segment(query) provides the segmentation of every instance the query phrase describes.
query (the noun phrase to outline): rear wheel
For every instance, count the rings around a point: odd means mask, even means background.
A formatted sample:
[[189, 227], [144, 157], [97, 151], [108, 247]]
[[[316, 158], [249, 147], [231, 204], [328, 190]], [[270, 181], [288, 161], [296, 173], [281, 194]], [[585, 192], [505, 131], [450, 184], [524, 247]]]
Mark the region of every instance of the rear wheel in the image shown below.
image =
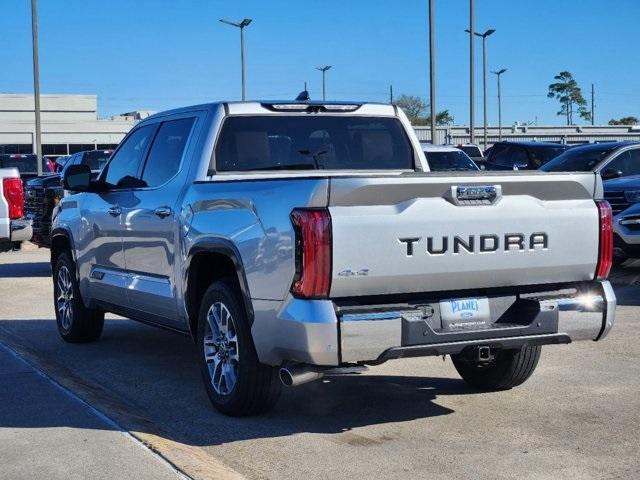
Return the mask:
[[482, 390], [503, 390], [515, 387], [525, 382], [533, 373], [538, 363], [541, 352], [541, 346], [526, 346], [518, 350], [497, 350], [492, 361], [482, 362], [469, 359], [464, 353], [451, 356], [454, 366], [465, 382], [475, 388]]
[[213, 405], [222, 413], [232, 416], [243, 416], [261, 413], [270, 410], [275, 404], [280, 395], [281, 387], [276, 368], [259, 362], [252, 339], [246, 312], [236, 294], [235, 284], [231, 281], [219, 281], [213, 283], [205, 293], [200, 308], [198, 327], [198, 343], [201, 372], [207, 393]]
[[104, 321], [104, 312], [86, 307], [80, 295], [75, 266], [68, 252], [64, 252], [59, 255], [53, 272], [54, 292], [54, 304], [59, 335], [66, 341], [72, 343], [78, 343], [94, 341], [98, 339], [102, 332]]

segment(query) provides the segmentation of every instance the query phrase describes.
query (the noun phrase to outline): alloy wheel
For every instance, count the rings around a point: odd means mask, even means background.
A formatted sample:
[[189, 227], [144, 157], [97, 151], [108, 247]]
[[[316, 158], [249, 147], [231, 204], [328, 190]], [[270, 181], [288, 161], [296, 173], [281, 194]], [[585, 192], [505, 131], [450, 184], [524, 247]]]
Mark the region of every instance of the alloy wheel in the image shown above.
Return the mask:
[[57, 286], [57, 293], [56, 304], [60, 320], [62, 327], [66, 330], [70, 329], [73, 321], [73, 301], [74, 297], [73, 292], [73, 286], [71, 274], [66, 266], [62, 266], [58, 271], [56, 282]]
[[237, 382], [238, 375], [239, 357], [237, 333], [233, 317], [224, 303], [216, 301], [207, 312], [204, 336], [204, 357], [209, 373], [211, 384], [218, 395], [227, 396], [232, 393]]

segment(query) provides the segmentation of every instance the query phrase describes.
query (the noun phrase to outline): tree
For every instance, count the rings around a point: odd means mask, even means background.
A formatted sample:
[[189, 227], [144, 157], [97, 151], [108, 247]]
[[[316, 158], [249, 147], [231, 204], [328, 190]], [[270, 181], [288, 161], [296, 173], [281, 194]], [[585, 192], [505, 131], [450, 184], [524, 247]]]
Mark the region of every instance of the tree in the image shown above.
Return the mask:
[[417, 122], [421, 115], [426, 109], [429, 105], [420, 98], [421, 97], [410, 95], [406, 95], [402, 94], [395, 103], [395, 104], [402, 109], [407, 116], [411, 122], [413, 124]]
[[[412, 124], [418, 126], [431, 125], [431, 117], [422, 115], [429, 106], [429, 104], [417, 96], [402, 94], [395, 103], [395, 104], [403, 110]], [[441, 126], [453, 124], [454, 119], [447, 110], [444, 110], [436, 113], [436, 125]]]
[[626, 116], [628, 117], [623, 117], [618, 120], [614, 119], [612, 119], [607, 123], [610, 125], [638, 125], [640, 122], [637, 117], [631, 116]]
[[558, 116], [566, 116], [567, 120], [567, 125], [573, 124], [573, 114], [577, 111], [578, 115], [585, 120], [591, 120], [591, 114], [587, 108], [587, 102], [583, 96], [580, 88], [570, 72], [566, 71], [562, 71], [553, 78], [557, 81], [549, 85], [547, 94], [548, 98], [555, 98], [561, 103], [561, 109], [557, 113]]

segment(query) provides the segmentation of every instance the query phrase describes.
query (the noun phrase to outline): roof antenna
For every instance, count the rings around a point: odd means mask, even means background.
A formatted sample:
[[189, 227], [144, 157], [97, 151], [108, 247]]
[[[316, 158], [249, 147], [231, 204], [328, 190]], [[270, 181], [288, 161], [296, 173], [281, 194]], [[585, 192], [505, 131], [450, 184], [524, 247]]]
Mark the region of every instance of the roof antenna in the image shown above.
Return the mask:
[[306, 89], [301, 92], [298, 95], [295, 100], [298, 101], [310, 101], [310, 97], [309, 93]]

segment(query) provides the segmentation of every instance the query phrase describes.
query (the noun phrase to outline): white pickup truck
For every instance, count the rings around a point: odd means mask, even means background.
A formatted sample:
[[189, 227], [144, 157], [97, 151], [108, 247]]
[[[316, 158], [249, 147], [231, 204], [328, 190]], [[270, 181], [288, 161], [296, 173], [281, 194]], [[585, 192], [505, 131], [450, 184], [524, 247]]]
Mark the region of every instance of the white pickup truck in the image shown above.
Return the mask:
[[23, 187], [18, 170], [15, 168], [2, 168], [0, 171], [0, 252], [9, 251], [19, 246], [21, 242], [29, 240], [32, 235], [32, 229], [30, 223], [23, 218], [24, 212], [24, 198]]

